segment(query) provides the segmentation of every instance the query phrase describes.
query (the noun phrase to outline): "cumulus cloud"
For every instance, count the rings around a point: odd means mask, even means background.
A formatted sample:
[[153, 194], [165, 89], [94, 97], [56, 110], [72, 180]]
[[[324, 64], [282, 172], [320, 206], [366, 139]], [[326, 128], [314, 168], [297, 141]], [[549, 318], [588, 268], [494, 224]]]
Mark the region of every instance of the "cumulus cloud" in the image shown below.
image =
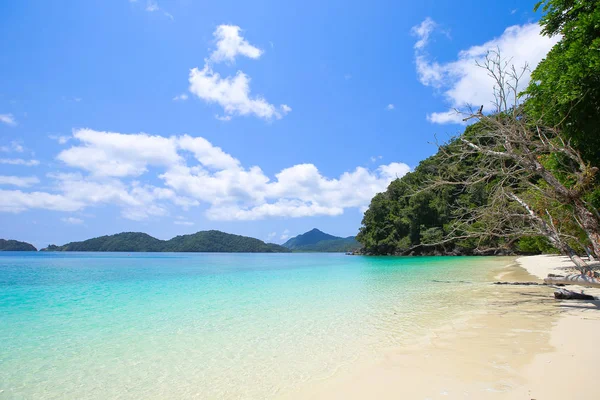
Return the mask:
[[17, 123], [13, 115], [9, 113], [10, 114], [0, 114], [0, 122], [4, 123], [10, 126], [15, 126], [18, 124]]
[[98, 176], [110, 176], [114, 177], [137, 176], [145, 172], [148, 165], [157, 166], [170, 165], [179, 161], [179, 157], [177, 153], [175, 143], [169, 138], [144, 134], [132, 135], [123, 135], [119, 133], [94, 131], [89, 129], [74, 130], [73, 137], [80, 141], [81, 145], [72, 147], [61, 152], [57, 158], [72, 167], [77, 167], [89, 171]]
[[[53, 181], [51, 193], [12, 191], [8, 200], [0, 202], [0, 210], [17, 212], [32, 208], [42, 208], [65, 211], [77, 211], [86, 207], [109, 204], [119, 206], [124, 218], [139, 220], [154, 216], [167, 216], [172, 206], [186, 209], [200, 205], [206, 206], [205, 215], [213, 220], [253, 220], [267, 218], [291, 218], [320, 215], [339, 215], [349, 208], [364, 209], [375, 193], [385, 190], [391, 181], [409, 172], [407, 164], [395, 163], [381, 165], [374, 169], [359, 167], [333, 178], [324, 176], [314, 164], [299, 164], [283, 169], [272, 177], [266, 175], [259, 166], [244, 167], [240, 161], [204, 138], [185, 135], [166, 137], [143, 133], [127, 134], [80, 129], [73, 132], [73, 145], [56, 156], [72, 172], [50, 174], [49, 178]], [[157, 178], [163, 185], [148, 185], [137, 180]]]
[[0, 185], [10, 185], [20, 187], [28, 187], [33, 185], [39, 183], [39, 179], [34, 176], [25, 177], [0, 175]]
[[[489, 51], [499, 51], [502, 56], [507, 58], [511, 64], [518, 68], [528, 65], [530, 69], [534, 69], [552, 47], [560, 39], [556, 37], [549, 38], [540, 34], [541, 28], [537, 23], [510, 26], [498, 37], [481, 44], [473, 46], [458, 53], [456, 60], [442, 63], [433, 60], [425, 50], [431, 35], [438, 25], [432, 20], [428, 18], [419, 25], [413, 27], [412, 32], [418, 39], [415, 45], [415, 61], [418, 78], [423, 85], [432, 87], [441, 91], [450, 110], [430, 113], [427, 118], [430, 122], [443, 124], [450, 123], [462, 123], [462, 117], [456, 113], [454, 109], [463, 110], [471, 106], [478, 107], [483, 104], [486, 109], [491, 109], [494, 100], [493, 93], [494, 82], [484, 69], [477, 66], [477, 62], [482, 63]], [[527, 71], [520, 82], [521, 88], [525, 88], [530, 80], [530, 72]]]
[[75, 211], [82, 208], [84, 204], [71, 199], [63, 195], [37, 191], [31, 192], [23, 192], [19, 190], [4, 190], [0, 189], [0, 212], [9, 212], [16, 213], [24, 211], [28, 209], [42, 209], [60, 211]]
[[216, 118], [223, 121], [228, 121], [234, 116], [246, 116], [253, 115], [266, 120], [280, 119], [292, 110], [290, 106], [283, 104], [278, 107], [268, 102], [264, 97], [251, 94], [250, 85], [251, 78], [241, 70], [232, 76], [223, 76], [214, 70], [214, 65], [223, 62], [233, 63], [237, 56], [244, 56], [253, 59], [258, 59], [264, 51], [252, 45], [240, 35], [241, 30], [240, 26], [226, 25], [219, 25], [213, 34], [216, 39], [216, 48], [205, 61], [203, 68], [191, 68], [188, 79], [190, 93], [210, 104], [217, 104], [222, 107], [225, 115], [217, 115]]
[[222, 62], [223, 61], [234, 62], [236, 56], [241, 55], [254, 59], [258, 59], [263, 54], [262, 50], [252, 45], [240, 35], [241, 29], [239, 26], [229, 25], [219, 25], [213, 34], [216, 40], [216, 48], [210, 56], [210, 60], [216, 63]]
[[269, 103], [263, 98], [259, 96], [252, 97], [250, 94], [250, 78], [243, 71], [238, 71], [235, 76], [221, 77], [219, 73], [214, 72], [210, 65], [205, 65], [203, 69], [194, 68], [190, 71], [189, 80], [189, 91], [208, 103], [215, 103], [223, 107], [225, 114], [230, 117], [237, 115], [243, 116], [252, 115], [268, 120], [273, 118], [280, 119], [286, 112]]
[[395, 108], [394, 104], [390, 104], [392, 103], [388, 104], [386, 107], [386, 110], [391, 111], [395, 109]]

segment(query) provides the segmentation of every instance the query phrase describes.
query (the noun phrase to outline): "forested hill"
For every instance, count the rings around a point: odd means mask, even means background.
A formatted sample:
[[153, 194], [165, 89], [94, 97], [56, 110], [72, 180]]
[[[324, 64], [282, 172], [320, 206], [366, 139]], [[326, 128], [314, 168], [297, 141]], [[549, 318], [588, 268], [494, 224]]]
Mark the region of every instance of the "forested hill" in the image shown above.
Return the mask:
[[542, 0], [534, 7], [543, 13], [540, 23], [542, 34], [560, 39], [532, 72], [528, 87], [518, 87], [527, 66], [510, 64], [514, 54], [500, 54], [500, 49], [490, 50], [478, 66], [486, 69], [491, 80], [489, 90], [496, 100], [493, 106], [486, 104], [472, 110], [464, 110], [463, 120], [471, 123], [459, 137], [442, 146], [435, 155], [421, 162], [414, 171], [392, 182], [385, 192], [375, 195], [364, 215], [357, 240], [362, 243], [365, 254], [475, 254], [501, 252], [535, 253], [557, 251], [570, 256], [579, 267], [586, 267], [574, 255], [600, 256], [600, 93], [600, 1], [582, 1]]
[[37, 251], [37, 249], [32, 245], [28, 243], [14, 240], [10, 240], [0, 239], [0, 251]]
[[[452, 228], [453, 210], [458, 204], [469, 204], [475, 207], [487, 202], [487, 194], [484, 185], [468, 188], [461, 186], [444, 186], [433, 190], [421, 191], [425, 186], [439, 175], [441, 169], [448, 169], [451, 165], [445, 165], [443, 154], [439, 153], [424, 160], [411, 172], [391, 183], [385, 192], [379, 193], [373, 198], [364, 216], [357, 239], [364, 247], [363, 251], [368, 254], [404, 254], [409, 250], [413, 254], [472, 254], [476, 244], [468, 240], [460, 240], [433, 247], [414, 248], [420, 244], [441, 241]], [[467, 162], [452, 166], [454, 177], [467, 176], [473, 171], [473, 162]], [[467, 136], [477, 132], [478, 126], [473, 124], [464, 131]]]
[[361, 246], [353, 236], [347, 237], [346, 238], [334, 236], [323, 232], [315, 228], [305, 233], [290, 239], [282, 245], [285, 247], [294, 251], [317, 252], [344, 252], [353, 251], [359, 249]]
[[169, 240], [160, 240], [142, 232], [126, 232], [108, 236], [103, 236], [86, 240], [81, 242], [72, 242], [61, 246], [51, 245], [40, 251], [57, 251], [132, 252], [260, 252], [264, 253], [289, 252], [289, 250], [279, 245], [267, 243], [257, 239], [243, 236], [230, 234], [214, 230], [198, 232], [194, 234], [177, 236]]

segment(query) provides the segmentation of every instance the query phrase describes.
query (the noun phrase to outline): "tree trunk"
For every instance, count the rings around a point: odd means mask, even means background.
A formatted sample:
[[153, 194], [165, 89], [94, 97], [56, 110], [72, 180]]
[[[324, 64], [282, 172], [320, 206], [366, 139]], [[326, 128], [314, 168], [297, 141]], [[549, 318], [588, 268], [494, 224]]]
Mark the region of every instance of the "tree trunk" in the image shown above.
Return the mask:
[[589, 287], [595, 287], [600, 288], [600, 280], [591, 277], [586, 275], [579, 274], [577, 275], [569, 275], [564, 277], [558, 276], [549, 276], [543, 280], [548, 284], [558, 284], [577, 285]]
[[570, 291], [563, 289], [557, 289], [554, 293], [555, 299], [570, 300], [595, 300], [597, 299], [593, 296], [582, 293], [578, 293]]
[[593, 249], [593, 253], [598, 257], [600, 257], [600, 227], [597, 219], [595, 215], [578, 199], [573, 202], [575, 202], [575, 209], [576, 213], [580, 220], [581, 224], [589, 239], [592, 245]]

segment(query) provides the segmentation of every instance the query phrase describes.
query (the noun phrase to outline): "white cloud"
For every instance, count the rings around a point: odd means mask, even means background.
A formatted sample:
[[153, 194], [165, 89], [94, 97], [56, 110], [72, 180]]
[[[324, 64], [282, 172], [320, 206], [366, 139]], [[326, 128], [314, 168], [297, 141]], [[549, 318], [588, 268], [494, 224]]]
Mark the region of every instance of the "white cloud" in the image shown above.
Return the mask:
[[10, 126], [15, 126], [18, 124], [17, 123], [13, 115], [9, 113], [10, 114], [0, 114], [0, 122], [4, 123]]
[[395, 109], [395, 108], [394, 104], [389, 104], [386, 106], [386, 110], [391, 111]]
[[428, 44], [430, 35], [433, 31], [437, 25], [430, 17], [428, 17], [418, 25], [413, 27], [411, 30], [411, 34], [417, 37], [418, 39], [414, 46], [415, 49], [422, 49]]
[[218, 120], [226, 122], [231, 120], [233, 118], [229, 115], [221, 116], [217, 114], [216, 116], [215, 114], [215, 118]]
[[33, 159], [29, 160], [19, 159], [10, 159], [2, 158], [4, 159], [0, 159], [0, 164], [16, 165], [31, 166], [36, 166], [40, 164], [41, 163], [37, 160]]
[[[42, 208], [65, 211], [77, 211], [89, 206], [115, 205], [121, 208], [121, 215], [125, 218], [140, 220], [153, 216], [169, 215], [170, 204], [185, 209], [203, 204], [207, 206], [206, 217], [217, 220], [253, 220], [272, 217], [288, 218], [321, 215], [339, 215], [349, 208], [361, 209], [367, 206], [375, 193], [383, 191], [391, 181], [409, 172], [407, 164], [395, 163], [381, 165], [374, 170], [358, 167], [335, 178], [324, 177], [314, 164], [299, 164], [283, 169], [272, 178], [266, 175], [259, 166], [244, 167], [240, 161], [203, 138], [186, 135], [166, 137], [142, 133], [128, 134], [80, 129], [73, 132], [74, 145], [56, 155], [66, 166], [80, 172], [50, 174], [54, 185], [44, 185], [54, 193], [9, 191], [1, 192], [7, 198], [0, 201], [0, 210], [16, 212], [31, 208]], [[147, 178], [158, 178], [165, 186], [154, 186], [134, 180], [143, 175]]]
[[443, 112], [434, 112], [427, 115], [427, 120], [430, 122], [440, 124], [447, 124], [449, 123], [460, 124], [464, 123], [463, 118], [465, 117], [461, 113], [455, 110], [450, 110]]
[[28, 187], [33, 185], [39, 183], [39, 179], [34, 176], [25, 177], [15, 176], [10, 176], [0, 175], [0, 185], [10, 185], [20, 187]]
[[256, 60], [262, 55], [263, 51], [252, 45], [240, 35], [241, 27], [232, 25], [219, 25], [213, 34], [216, 39], [216, 48], [206, 60], [203, 68], [191, 68], [189, 76], [189, 92], [210, 104], [217, 104], [223, 108], [225, 115], [216, 115], [217, 120], [228, 121], [234, 116], [246, 116], [253, 115], [266, 120], [279, 119], [291, 111], [291, 107], [285, 104], [276, 107], [261, 96], [252, 96], [250, 88], [250, 77], [242, 71], [238, 71], [234, 76], [222, 77], [219, 73], [214, 71], [213, 65], [224, 61], [233, 63], [238, 55], [245, 56]]
[[73, 138], [69, 136], [59, 135], [49, 135], [49, 138], [53, 140], [55, 140], [60, 144], [65, 144], [70, 140]]
[[28, 209], [43, 209], [59, 211], [77, 211], [85, 205], [59, 194], [52, 194], [44, 192], [23, 192], [19, 190], [0, 190], [0, 212], [11, 212], [15, 213], [24, 211]]
[[66, 223], [75, 225], [80, 224], [82, 224], [84, 221], [82, 219], [74, 217], [65, 217], [67, 218], [62, 218], [61, 220]]
[[24, 151], [24, 147], [17, 142], [15, 141], [11, 141], [10, 145], [0, 146], [0, 151], [9, 153], [12, 152], [17, 152], [21, 153]]
[[167, 188], [156, 187], [151, 185], [143, 185], [135, 180], [129, 184], [113, 178], [97, 178], [93, 176], [84, 176], [78, 173], [56, 174], [49, 176], [55, 180], [55, 188], [63, 196], [82, 206], [76, 209], [80, 209], [89, 206], [106, 204], [115, 205], [121, 207], [121, 215], [125, 218], [135, 220], [142, 220], [152, 216], [162, 216], [168, 214], [167, 208], [164, 202], [169, 201], [184, 208], [200, 204], [195, 200], [177, 196], [173, 191]]
[[287, 240], [290, 236], [290, 231], [287, 229], [286, 228], [280, 237], [280, 240], [283, 241]]
[[218, 169], [235, 169], [240, 165], [239, 161], [230, 155], [226, 153], [219, 147], [214, 146], [207, 140], [201, 137], [192, 137], [188, 135], [184, 135], [177, 138], [176, 142], [179, 149], [186, 150], [192, 152], [200, 163], [206, 167]]
[[229, 25], [219, 25], [213, 34], [216, 40], [216, 48], [210, 56], [210, 60], [215, 63], [218, 63], [223, 61], [234, 62], [237, 55], [242, 55], [253, 59], [257, 59], [263, 54], [262, 50], [252, 45], [240, 35], [241, 29], [239, 26]]
[[74, 146], [61, 152], [57, 158], [72, 167], [77, 167], [89, 171], [98, 176], [110, 176], [114, 177], [137, 176], [145, 172], [148, 165], [157, 166], [171, 165], [178, 162], [180, 158], [176, 150], [176, 146], [172, 139], [159, 136], [151, 136], [143, 133], [135, 135], [124, 135], [119, 133], [94, 131], [89, 129], [80, 129], [73, 132], [73, 137], [81, 142], [84, 146]]
[[189, 91], [208, 103], [215, 103], [223, 107], [226, 116], [234, 116], [238, 115], [242, 116], [253, 115], [267, 120], [275, 118], [280, 119], [286, 113], [285, 109], [281, 112], [273, 105], [269, 103], [263, 98], [259, 96], [251, 97], [250, 92], [250, 78], [243, 71], [238, 71], [236, 75], [222, 78], [219, 73], [214, 72], [208, 64], [201, 70], [194, 68], [190, 71], [189, 80], [190, 86]]
[[173, 101], [184, 101], [188, 99], [188, 95], [185, 93], [181, 93], [183, 94], [178, 95], [174, 97], [173, 96]]
[[[484, 69], [477, 66], [476, 62], [482, 63], [489, 51], [499, 51], [505, 57], [517, 68], [521, 68], [526, 64], [533, 70], [552, 47], [560, 39], [556, 37], [550, 38], [540, 35], [541, 28], [537, 23], [533, 23], [508, 27], [501, 36], [459, 52], [456, 60], [445, 63], [440, 63], [431, 60], [425, 50], [430, 36], [436, 26], [435, 22], [428, 18], [421, 24], [413, 28], [412, 32], [418, 37], [415, 47], [415, 58], [417, 73], [420, 81], [423, 85], [433, 87], [442, 91], [450, 110], [441, 112], [435, 112], [428, 115], [428, 120], [434, 123], [462, 123], [462, 119], [453, 109], [463, 110], [471, 106], [476, 107], [484, 104], [484, 110], [492, 109], [494, 82]], [[523, 90], [529, 82], [530, 73], [526, 72], [520, 84]]]

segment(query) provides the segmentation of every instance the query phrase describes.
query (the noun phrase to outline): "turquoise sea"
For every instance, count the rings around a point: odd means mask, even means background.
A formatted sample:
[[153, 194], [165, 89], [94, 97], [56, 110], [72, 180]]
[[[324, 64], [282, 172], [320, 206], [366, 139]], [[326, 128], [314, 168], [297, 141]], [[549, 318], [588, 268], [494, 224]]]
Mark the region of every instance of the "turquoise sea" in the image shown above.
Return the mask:
[[[313, 385], [360, 362], [377, 358], [387, 349], [416, 340], [478, 302], [472, 293], [484, 289], [489, 272], [507, 260], [475, 257], [365, 257], [328, 254], [20, 253], [0, 253], [0, 399], [259, 399], [276, 398]], [[469, 282], [448, 284], [445, 280]]]

